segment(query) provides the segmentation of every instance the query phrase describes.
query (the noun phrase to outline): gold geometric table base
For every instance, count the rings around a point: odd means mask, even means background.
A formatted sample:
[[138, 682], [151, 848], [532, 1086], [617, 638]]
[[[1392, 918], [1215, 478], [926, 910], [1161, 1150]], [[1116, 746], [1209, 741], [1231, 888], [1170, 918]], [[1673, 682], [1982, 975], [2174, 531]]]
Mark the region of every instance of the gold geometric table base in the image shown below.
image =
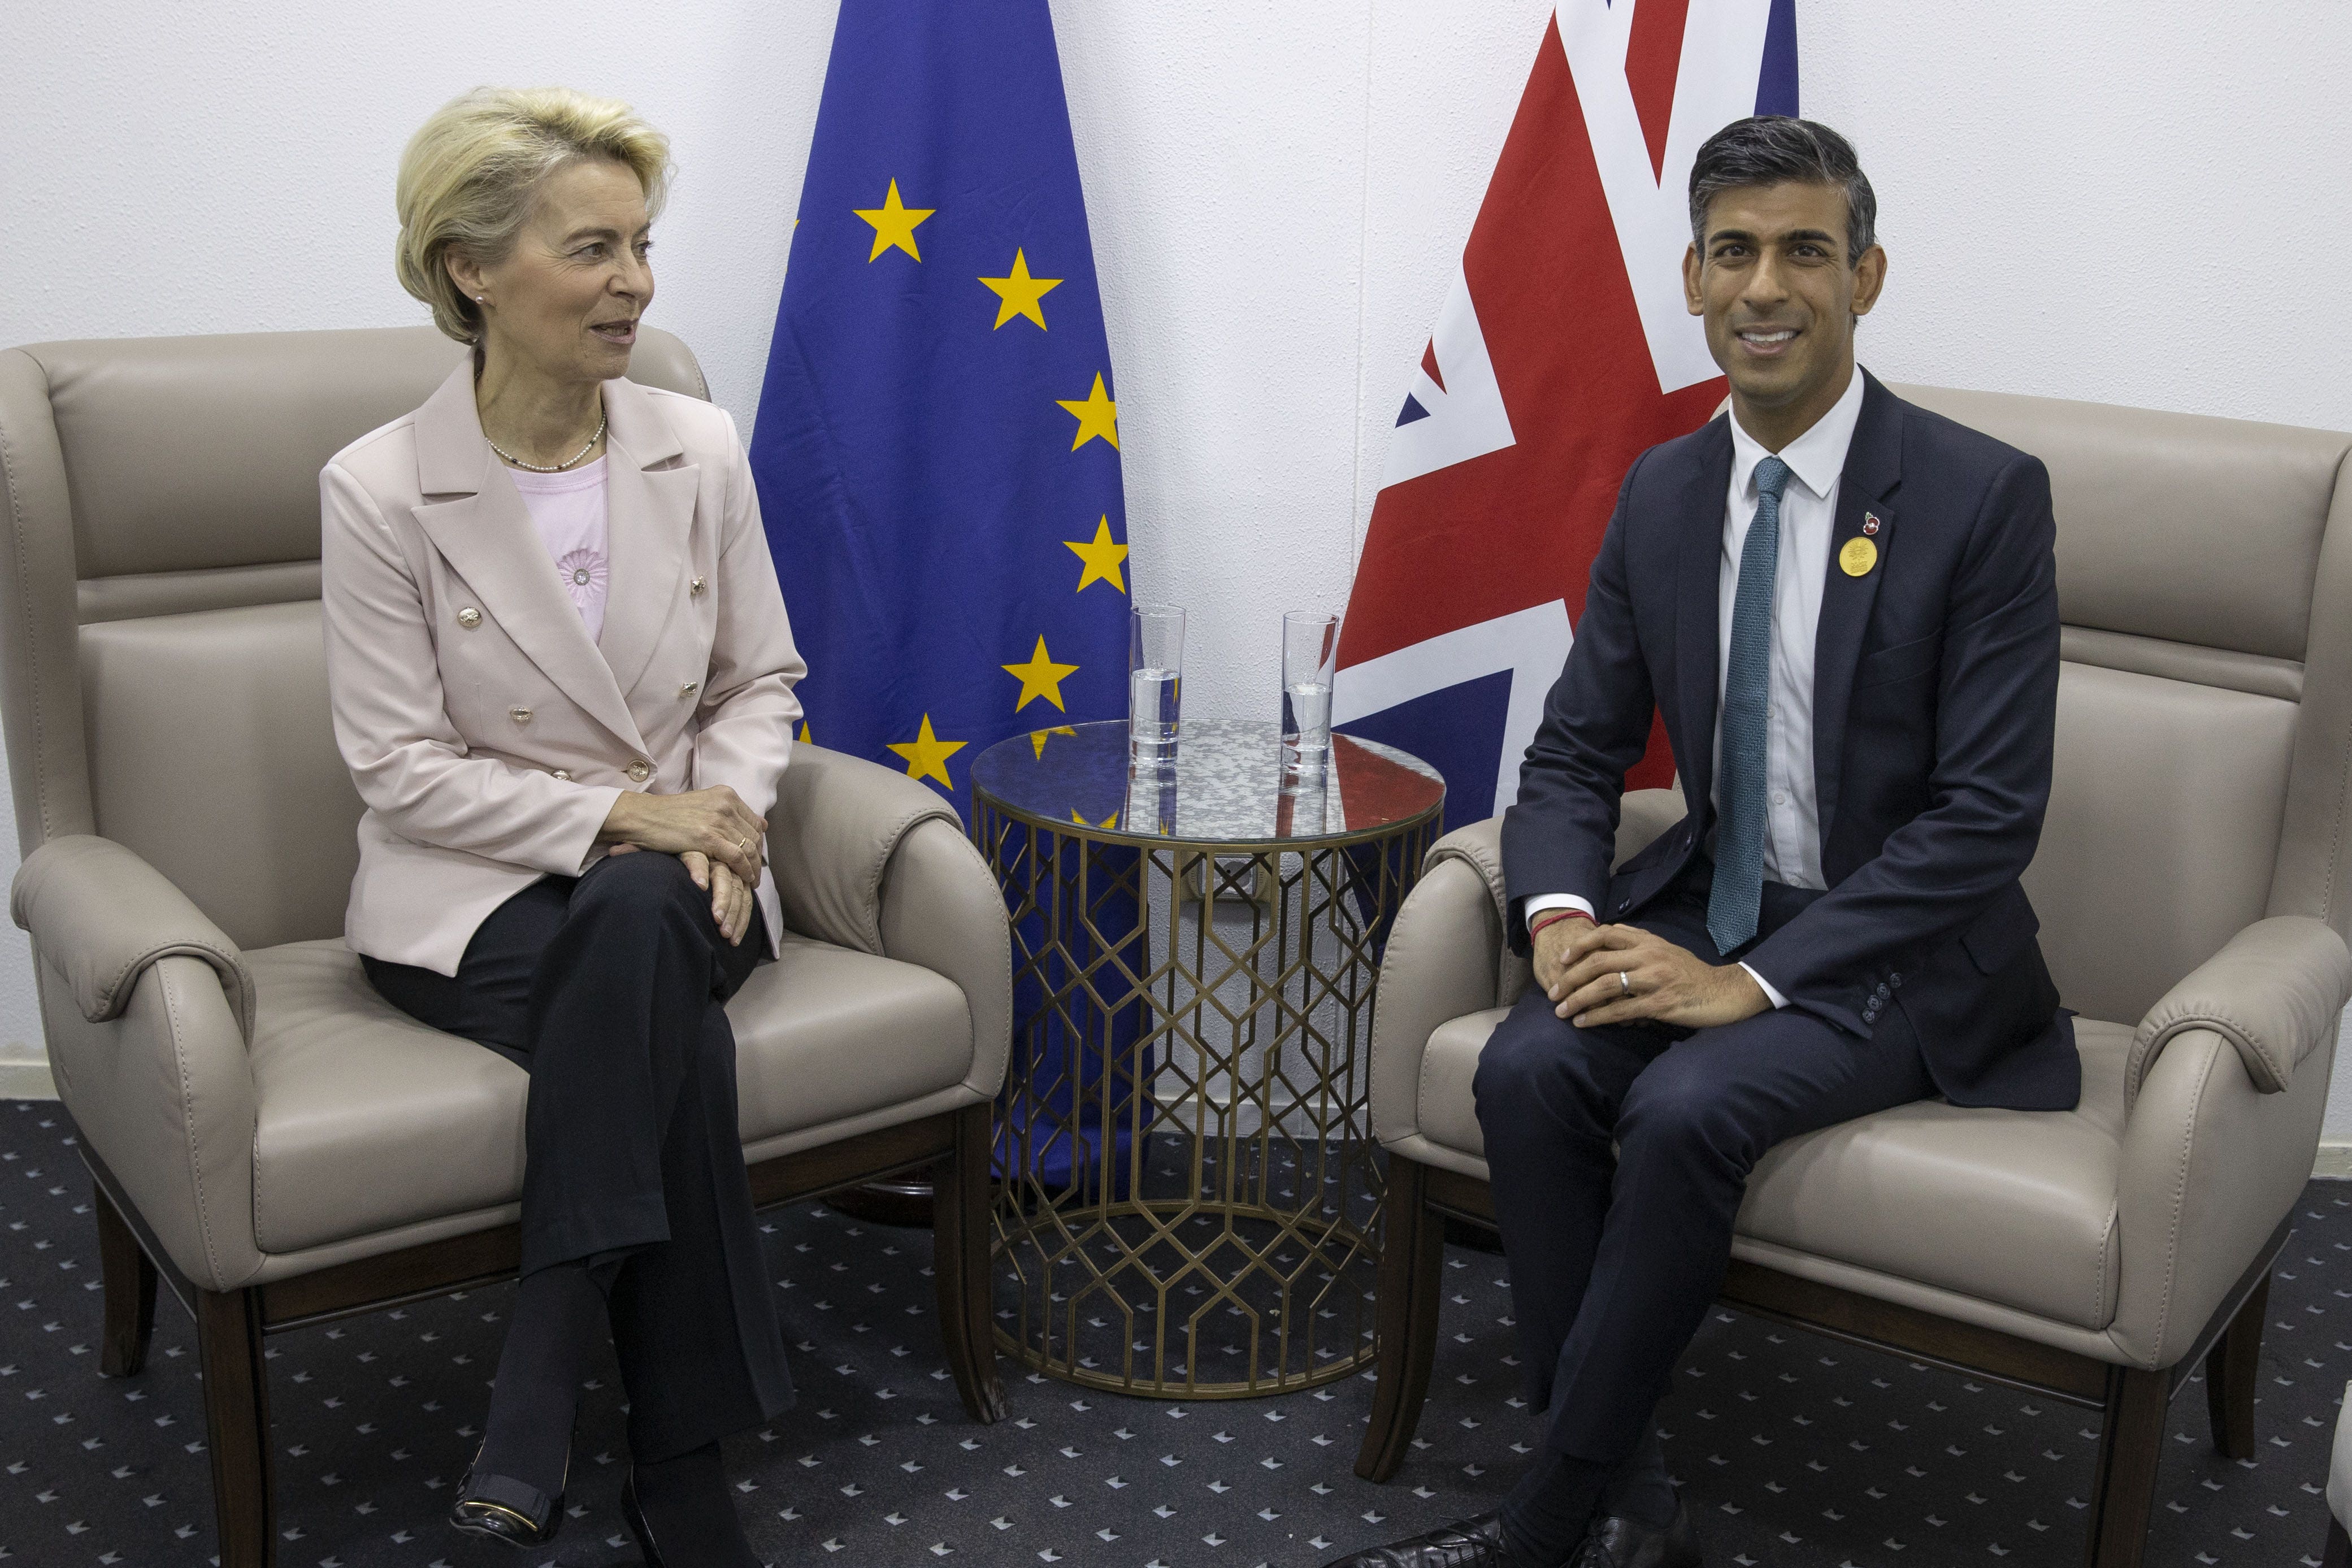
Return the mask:
[[1369, 1051], [1379, 949], [1434, 833], [1441, 800], [1398, 822], [1280, 841], [1170, 843], [1019, 812], [981, 792], [972, 834], [1005, 889], [1013, 923], [1016, 1012], [1013, 1059], [997, 1113], [998, 1346], [1038, 1372], [1100, 1390], [1184, 1400], [1254, 1396], [1312, 1387], [1350, 1375], [1370, 1363], [1382, 1184], [1369, 1110]]
[[[1053, 1229], [1068, 1246], [1054, 1261], [1067, 1270], [1089, 1252], [1084, 1277], [1097, 1281], [1118, 1275], [1122, 1253], [1134, 1282], [1117, 1291], [1050, 1292], [1056, 1310], [1039, 1314], [1033, 1337], [1000, 1326], [996, 1343], [1026, 1364], [1066, 1381], [1110, 1392], [1166, 1398], [1205, 1399], [1253, 1397], [1314, 1387], [1350, 1375], [1370, 1364], [1376, 1350], [1370, 1335], [1371, 1282], [1377, 1272], [1377, 1239], [1348, 1228], [1278, 1209], [1172, 1202], [1116, 1205], [1094, 1211], [1090, 1236], [1055, 1225]], [[1221, 1231], [1218, 1241], [1188, 1249], [1180, 1240], [1188, 1228]], [[1182, 1258], [1162, 1274], [1146, 1261], [1158, 1245]]]

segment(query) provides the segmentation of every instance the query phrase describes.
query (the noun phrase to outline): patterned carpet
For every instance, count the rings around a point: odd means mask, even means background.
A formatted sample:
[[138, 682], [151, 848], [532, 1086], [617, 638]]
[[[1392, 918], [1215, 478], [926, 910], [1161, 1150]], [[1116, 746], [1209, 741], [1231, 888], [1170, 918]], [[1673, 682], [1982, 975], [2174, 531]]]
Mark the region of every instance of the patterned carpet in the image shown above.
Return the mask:
[[[1472, 1249], [1451, 1250], [1445, 1335], [1415, 1456], [1387, 1487], [1360, 1482], [1349, 1469], [1372, 1389], [1364, 1378], [1281, 1400], [1170, 1406], [1092, 1395], [1005, 1366], [1013, 1419], [992, 1428], [969, 1425], [947, 1378], [931, 1315], [928, 1233], [877, 1228], [809, 1206], [767, 1216], [771, 1253], [803, 1402], [785, 1420], [730, 1445], [747, 1528], [769, 1562], [893, 1568], [952, 1558], [974, 1564], [1316, 1568], [1337, 1552], [1493, 1506], [1535, 1429], [1519, 1399], [1502, 1259]], [[1695, 1503], [1711, 1563], [1811, 1568], [2079, 1563], [2096, 1423], [2087, 1413], [1720, 1312], [1703, 1330], [1661, 1415], [1670, 1460]], [[193, 1325], [165, 1300], [148, 1370], [125, 1383], [97, 1377], [98, 1280], [89, 1186], [53, 1103], [0, 1103], [0, 1560], [13, 1564], [204, 1564], [215, 1554]], [[452, 1480], [471, 1450], [509, 1292], [502, 1288], [273, 1339], [269, 1351], [284, 1564], [465, 1568], [519, 1561], [443, 1526]], [[2317, 1561], [2326, 1519], [2321, 1491], [2337, 1403], [2352, 1354], [2352, 1186], [2313, 1183], [2272, 1294], [2256, 1461], [2232, 1464], [2213, 1454], [2197, 1387], [2176, 1402], [2148, 1562], [2265, 1568]], [[619, 1395], [609, 1366], [590, 1385], [575, 1459], [570, 1526], [540, 1562], [597, 1565], [634, 1561], [614, 1511], [623, 1466]]]

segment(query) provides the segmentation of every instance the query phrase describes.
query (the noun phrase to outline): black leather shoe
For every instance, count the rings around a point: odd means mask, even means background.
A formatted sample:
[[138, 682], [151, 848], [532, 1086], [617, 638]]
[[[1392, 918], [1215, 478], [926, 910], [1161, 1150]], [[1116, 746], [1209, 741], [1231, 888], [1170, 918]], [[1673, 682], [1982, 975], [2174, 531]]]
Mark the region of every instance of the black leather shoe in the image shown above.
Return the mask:
[[636, 1499], [633, 1466], [625, 1479], [621, 1496], [621, 1509], [625, 1521], [638, 1545], [645, 1568], [664, 1568], [664, 1561]]
[[1574, 1568], [1703, 1568], [1703, 1555], [1686, 1507], [1678, 1494], [1674, 1518], [1663, 1531], [1620, 1515], [1598, 1518], [1574, 1562]]
[[452, 1526], [466, 1533], [495, 1540], [525, 1551], [544, 1545], [555, 1537], [562, 1521], [563, 1494], [561, 1490], [552, 1498], [512, 1478], [481, 1473], [470, 1468], [461, 1481], [449, 1517]]
[[1513, 1562], [1504, 1542], [1498, 1513], [1488, 1513], [1388, 1545], [1372, 1548], [1335, 1561], [1328, 1568], [1512, 1568]]

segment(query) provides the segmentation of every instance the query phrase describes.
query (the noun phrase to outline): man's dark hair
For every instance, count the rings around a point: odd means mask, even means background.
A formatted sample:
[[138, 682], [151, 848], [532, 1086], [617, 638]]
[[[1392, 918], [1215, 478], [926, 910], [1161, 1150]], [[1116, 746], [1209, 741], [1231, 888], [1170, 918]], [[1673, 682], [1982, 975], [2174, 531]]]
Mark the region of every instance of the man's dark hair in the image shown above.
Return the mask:
[[1875, 197], [1851, 143], [1838, 132], [1818, 122], [1789, 117], [1759, 115], [1735, 121], [1715, 133], [1698, 149], [1690, 179], [1689, 204], [1694, 242], [1705, 256], [1705, 220], [1712, 199], [1724, 191], [1793, 182], [1837, 186], [1843, 191], [1847, 204], [1848, 264], [1853, 267], [1874, 242]]

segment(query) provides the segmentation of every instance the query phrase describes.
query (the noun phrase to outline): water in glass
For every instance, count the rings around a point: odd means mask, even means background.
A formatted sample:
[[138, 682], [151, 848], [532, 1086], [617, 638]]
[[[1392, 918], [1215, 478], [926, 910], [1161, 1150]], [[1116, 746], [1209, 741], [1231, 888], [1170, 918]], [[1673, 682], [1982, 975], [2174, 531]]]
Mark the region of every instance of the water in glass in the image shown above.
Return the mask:
[[1282, 730], [1284, 765], [1292, 771], [1320, 771], [1330, 750], [1330, 725], [1339, 617], [1324, 612], [1295, 612], [1284, 615]]
[[1182, 608], [1169, 605], [1136, 603], [1130, 612], [1130, 691], [1129, 732], [1131, 759], [1139, 764], [1172, 763], [1178, 740], [1185, 618]]
[[1175, 670], [1139, 666], [1130, 672], [1130, 737], [1132, 753], [1137, 759], [1154, 761], [1173, 754], [1178, 740], [1181, 677]]
[[1332, 688], [1328, 680], [1308, 680], [1286, 686], [1282, 721], [1285, 742], [1304, 766], [1328, 751], [1329, 747]]

